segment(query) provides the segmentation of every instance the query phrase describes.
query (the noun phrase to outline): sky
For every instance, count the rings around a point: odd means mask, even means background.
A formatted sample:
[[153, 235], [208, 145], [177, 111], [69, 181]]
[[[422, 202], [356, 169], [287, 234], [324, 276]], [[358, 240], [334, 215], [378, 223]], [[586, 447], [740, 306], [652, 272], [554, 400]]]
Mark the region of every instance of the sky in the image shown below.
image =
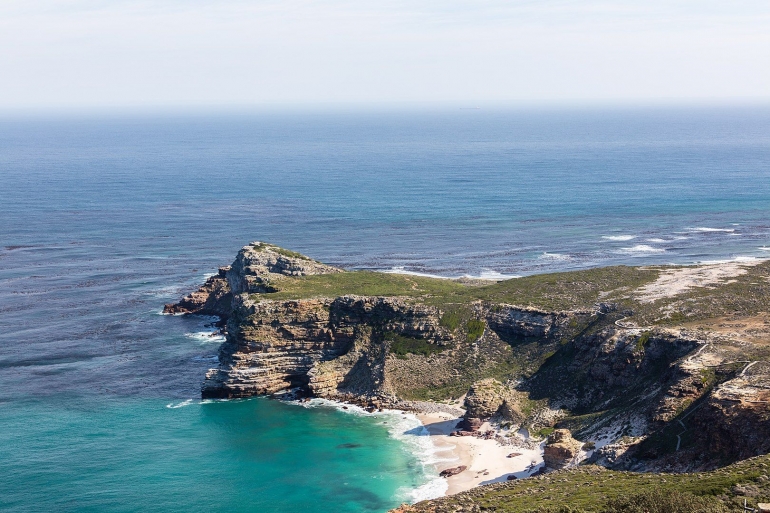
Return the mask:
[[0, 5], [0, 110], [166, 107], [231, 107], [254, 106], [443, 104], [466, 106], [508, 104], [753, 102], [770, 103], [770, 0], [660, 0], [606, 1], [578, 0], [410, 0], [376, 1], [249, 0], [1, 0]]

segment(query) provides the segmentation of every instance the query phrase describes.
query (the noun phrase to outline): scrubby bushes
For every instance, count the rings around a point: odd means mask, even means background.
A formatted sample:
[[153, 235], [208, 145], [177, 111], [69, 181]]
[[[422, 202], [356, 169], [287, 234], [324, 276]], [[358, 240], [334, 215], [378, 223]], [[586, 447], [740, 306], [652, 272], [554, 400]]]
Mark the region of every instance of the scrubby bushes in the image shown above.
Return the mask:
[[390, 341], [390, 352], [399, 357], [405, 358], [407, 354], [413, 354], [426, 356], [443, 351], [446, 348], [428, 342], [422, 339], [418, 339], [401, 336], [391, 332], [385, 334], [385, 340]]
[[[619, 498], [609, 500], [598, 512], [602, 513], [727, 513], [731, 510], [714, 497], [697, 496], [691, 493], [653, 488], [649, 490]], [[585, 509], [574, 508], [569, 505], [561, 505], [557, 506], [546, 506], [527, 512], [530, 513], [588, 513]]]
[[691, 493], [668, 490], [652, 489], [647, 491], [621, 498], [610, 500], [601, 513], [690, 513], [694, 512], [705, 513], [726, 513], [731, 511], [717, 499], [712, 497], [697, 496]]
[[472, 342], [478, 340], [483, 334], [486, 326], [484, 321], [475, 319], [470, 319], [466, 324], [467, 337], [468, 341]]

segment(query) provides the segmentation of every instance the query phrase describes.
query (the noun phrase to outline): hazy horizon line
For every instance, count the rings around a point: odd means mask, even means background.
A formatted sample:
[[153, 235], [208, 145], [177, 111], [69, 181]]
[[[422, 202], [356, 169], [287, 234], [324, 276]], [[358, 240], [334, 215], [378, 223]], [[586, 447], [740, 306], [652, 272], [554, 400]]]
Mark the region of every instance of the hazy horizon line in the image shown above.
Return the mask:
[[770, 109], [770, 98], [735, 98], [699, 99], [667, 98], [662, 99], [628, 100], [517, 101], [503, 102], [499, 101], [481, 102], [477, 101], [435, 102], [402, 101], [378, 102], [332, 102], [229, 104], [195, 104], [181, 105], [141, 104], [74, 106], [50, 105], [42, 106], [0, 107], [0, 118], [61, 116], [84, 117], [114, 115], [127, 117], [161, 115], [227, 115], [273, 113], [326, 113], [405, 112], [492, 111], [609, 110], [710, 109], [749, 108]]

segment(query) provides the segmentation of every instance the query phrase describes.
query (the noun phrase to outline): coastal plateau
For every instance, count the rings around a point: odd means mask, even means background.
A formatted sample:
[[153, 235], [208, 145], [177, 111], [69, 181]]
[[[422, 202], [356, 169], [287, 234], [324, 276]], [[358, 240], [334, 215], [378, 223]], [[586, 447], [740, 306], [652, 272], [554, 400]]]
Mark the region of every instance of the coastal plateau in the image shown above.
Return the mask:
[[[366, 408], [460, 412], [463, 420], [447, 434], [492, 439], [503, 445], [541, 448], [543, 462], [519, 477], [545, 475], [482, 487], [455, 496], [411, 506], [416, 511], [528, 511], [517, 498], [532, 496], [534, 483], [544, 490], [543, 479], [607, 480], [641, 479], [650, 472], [723, 472], [722, 467], [770, 453], [770, 262], [757, 260], [690, 266], [611, 267], [527, 277], [497, 282], [471, 279], [443, 279], [365, 271], [346, 271], [270, 244], [255, 241], [241, 249], [234, 262], [207, 280], [200, 289], [165, 309], [166, 313], [217, 315], [227, 336], [219, 351], [219, 365], [207, 373], [202, 388], [203, 398], [234, 398], [291, 393], [296, 397], [317, 397], [360, 404]], [[720, 505], [739, 496], [755, 503], [768, 495], [757, 479], [768, 474], [764, 471], [725, 487], [687, 488], [687, 493], [722, 497]], [[579, 506], [599, 512], [600, 502], [581, 498]], [[743, 496], [732, 488], [752, 485]]]

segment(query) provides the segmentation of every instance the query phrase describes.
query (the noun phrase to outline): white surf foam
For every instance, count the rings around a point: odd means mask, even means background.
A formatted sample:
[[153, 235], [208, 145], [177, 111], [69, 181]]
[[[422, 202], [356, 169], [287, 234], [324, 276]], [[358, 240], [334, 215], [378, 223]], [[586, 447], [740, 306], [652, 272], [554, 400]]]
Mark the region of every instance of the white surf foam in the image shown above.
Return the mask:
[[424, 277], [440, 279], [454, 279], [461, 278], [476, 279], [497, 280], [497, 281], [522, 277], [519, 275], [513, 275], [503, 274], [493, 270], [482, 270], [478, 275], [466, 274], [463, 275], [450, 277], [427, 273], [406, 270], [404, 267], [393, 267], [393, 268], [381, 271], [381, 272], [391, 274], [399, 274]]
[[452, 279], [448, 277], [432, 274], [406, 270], [404, 267], [395, 267], [381, 271], [381, 272], [391, 274], [399, 274], [416, 276], [433, 278], [444, 279]]
[[567, 260], [571, 260], [572, 258], [571, 256], [566, 254], [554, 253], [544, 252], [537, 258], [547, 260], [558, 260], [562, 261]]
[[518, 278], [522, 277], [520, 275], [516, 275], [504, 274], [497, 271], [491, 270], [483, 270], [477, 275], [466, 274], [460, 277], [464, 278], [475, 279], [491, 280], [495, 280], [497, 281]]
[[446, 480], [440, 477], [430, 479], [430, 480], [417, 488], [408, 491], [404, 490], [400, 491], [399, 495], [406, 497], [408, 502], [413, 503], [419, 502], [425, 500], [433, 499], [445, 496], [448, 489], [448, 485]]
[[767, 259], [751, 256], [738, 256], [728, 259], [703, 260], [695, 262], [695, 265], [708, 265], [715, 264], [738, 263], [744, 262], [747, 263], [755, 263]]
[[735, 229], [729, 228], [722, 228], [702, 227], [697, 227], [693, 228], [688, 228], [689, 231], [696, 232], [702, 232], [706, 233], [711, 232], [726, 232], [730, 233], [735, 231]]
[[201, 400], [189, 399], [178, 402], [173, 402], [166, 405], [166, 408], [175, 409], [184, 407], [192, 405], [200, 405], [209, 404], [217, 402], [226, 402], [231, 400], [224, 398], [222, 399], [203, 399]]
[[612, 235], [610, 236], [602, 236], [602, 240], [603, 239], [614, 241], [627, 241], [636, 238], [636, 236], [632, 235]]
[[185, 333], [185, 337], [186, 337], [202, 344], [222, 344], [226, 340], [225, 336], [218, 332], [204, 331], [197, 332]]
[[621, 248], [621, 251], [625, 253], [656, 253], [665, 252], [665, 249], [661, 248], [658, 248], [651, 246], [643, 244], [639, 244], [634, 246]]
[[159, 288], [148, 292], [148, 294], [154, 297], [163, 298], [174, 298], [180, 295], [184, 288], [183, 286], [177, 285], [172, 285]]
[[757, 248], [762, 251], [770, 251], [770, 247], [764, 246]]
[[189, 399], [176, 403], [170, 403], [166, 405], [166, 408], [174, 409], [183, 407], [188, 406], [194, 403], [193, 399]]

